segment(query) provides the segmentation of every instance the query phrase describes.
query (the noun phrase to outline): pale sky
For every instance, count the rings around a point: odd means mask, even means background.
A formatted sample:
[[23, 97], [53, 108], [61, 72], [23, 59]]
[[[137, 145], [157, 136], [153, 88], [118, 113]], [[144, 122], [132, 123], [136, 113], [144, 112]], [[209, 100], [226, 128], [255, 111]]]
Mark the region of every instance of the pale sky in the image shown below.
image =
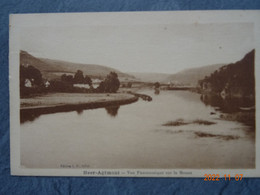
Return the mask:
[[92, 64], [97, 64], [112, 67], [124, 72], [146, 72], [169, 73], [175, 73], [185, 69], [214, 64], [235, 62], [239, 60], [248, 52], [254, 49], [254, 27], [252, 23], [233, 23], [219, 24], [215, 23], [209, 24], [204, 24], [192, 23], [194, 24], [140, 25], [125, 25], [111, 26], [107, 25], [99, 26], [81, 26], [59, 27], [52, 26], [48, 27], [33, 27], [23, 28], [20, 34], [20, 48], [37, 57], [62, 60], [79, 63]]

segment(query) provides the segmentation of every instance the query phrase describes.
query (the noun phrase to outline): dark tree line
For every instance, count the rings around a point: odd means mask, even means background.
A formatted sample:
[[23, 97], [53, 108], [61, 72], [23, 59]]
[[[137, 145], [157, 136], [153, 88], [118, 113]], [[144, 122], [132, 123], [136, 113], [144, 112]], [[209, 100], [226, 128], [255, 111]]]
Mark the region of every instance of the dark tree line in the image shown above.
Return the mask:
[[[20, 68], [20, 96], [27, 96], [33, 94], [45, 92], [45, 89], [41, 72], [36, 68], [30, 65], [31, 66], [26, 67], [21, 65]], [[26, 87], [26, 82], [30, 82], [30, 87]]]
[[29, 79], [32, 83], [33, 84], [38, 85], [38, 86], [42, 84], [43, 80], [42, 82], [42, 75], [40, 71], [36, 68], [30, 65], [31, 66], [26, 67], [22, 66], [20, 66], [20, 85], [23, 86], [24, 86], [26, 78], [27, 79]]
[[97, 89], [99, 93], [100, 92], [103, 93], [103, 92], [110, 93], [114, 93], [118, 91], [116, 90], [118, 90], [120, 86], [120, 82], [118, 78], [118, 75], [114, 72], [110, 72], [110, 74], [108, 74], [104, 81], [102, 81]]
[[[60, 80], [51, 80], [48, 87], [44, 84], [41, 72], [36, 68], [31, 65], [27, 67], [20, 65], [20, 92], [21, 96], [26, 96], [32, 94], [38, 93], [53, 92], [67, 92], [71, 93], [75, 92], [80, 93], [116, 93], [119, 88], [120, 84], [118, 76], [115, 72], [110, 72], [104, 80], [102, 81], [97, 89], [92, 88], [92, 82], [91, 78], [87, 75], [84, 76], [82, 70], [77, 70], [74, 76], [65, 74], [61, 75]], [[80, 88], [74, 87], [73, 84], [88, 84], [90, 87], [90, 89]], [[30, 86], [26, 86], [26, 82], [30, 82]]]
[[[110, 72], [106, 77], [100, 84], [98, 88], [96, 90], [92, 89], [93, 92], [106, 93], [115, 93], [119, 89], [120, 83], [118, 76], [115, 72]], [[75, 73], [74, 78], [72, 75], [68, 75], [64, 74], [61, 76], [61, 81], [66, 82], [73, 84], [90, 84], [88, 85], [92, 86], [92, 81], [90, 77], [86, 75], [84, 76], [82, 71], [80, 70], [79, 70]]]
[[211, 91], [215, 93], [219, 93], [224, 90], [231, 95], [240, 95], [244, 96], [255, 95], [255, 88], [254, 65], [254, 56], [255, 50], [252, 50], [252, 51], [245, 55], [245, 57], [241, 60], [235, 63], [232, 63], [222, 67], [218, 70], [217, 70], [210, 75], [205, 77], [204, 79], [199, 81], [199, 85], [202, 87], [204, 83], [209, 83], [210, 85]]
[[90, 77], [87, 75], [85, 75], [85, 78], [82, 71], [81, 70], [77, 70], [77, 71], [74, 76], [74, 78], [72, 75], [68, 75], [64, 74], [61, 76], [61, 81], [75, 84], [89, 84], [90, 86], [92, 85], [92, 81]]

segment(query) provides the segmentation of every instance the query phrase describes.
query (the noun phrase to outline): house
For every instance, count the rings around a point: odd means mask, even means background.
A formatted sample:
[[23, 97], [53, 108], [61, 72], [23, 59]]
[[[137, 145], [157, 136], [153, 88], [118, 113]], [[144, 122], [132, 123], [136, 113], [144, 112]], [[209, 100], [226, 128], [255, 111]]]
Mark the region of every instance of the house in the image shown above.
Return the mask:
[[73, 87], [83, 88], [87, 89], [91, 89], [90, 88], [89, 84], [73, 84]]
[[102, 81], [103, 80], [97, 79], [92, 79], [92, 85], [94, 89], [95, 89], [99, 86]]
[[25, 79], [24, 86], [30, 88], [32, 87], [32, 83], [30, 79]]
[[47, 80], [44, 84], [47, 89], [50, 85], [50, 82]]

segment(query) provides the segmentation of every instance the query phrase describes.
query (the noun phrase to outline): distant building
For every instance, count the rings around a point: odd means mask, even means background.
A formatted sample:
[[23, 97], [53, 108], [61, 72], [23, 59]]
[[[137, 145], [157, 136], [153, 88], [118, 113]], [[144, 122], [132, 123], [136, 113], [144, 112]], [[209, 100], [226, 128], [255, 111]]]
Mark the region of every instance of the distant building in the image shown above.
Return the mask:
[[99, 86], [102, 81], [103, 80], [97, 79], [92, 79], [92, 87], [95, 89]]
[[26, 79], [24, 83], [24, 86], [30, 88], [32, 87], [32, 82], [28, 79]]
[[44, 85], [45, 85], [46, 89], [47, 88], [50, 86], [50, 82], [48, 81], [46, 81]]
[[171, 81], [167, 83], [169, 87], [174, 87], [183, 86], [183, 84], [177, 81]]
[[91, 89], [90, 88], [89, 84], [73, 84], [73, 87], [83, 88], [87, 89]]
[[90, 85], [88, 84], [81, 84], [79, 83], [73, 84], [73, 87], [75, 87], [89, 89], [91, 88], [92, 85], [93, 88], [95, 89], [99, 86], [102, 81], [103, 80], [97, 79], [92, 79], [92, 84], [90, 87]]

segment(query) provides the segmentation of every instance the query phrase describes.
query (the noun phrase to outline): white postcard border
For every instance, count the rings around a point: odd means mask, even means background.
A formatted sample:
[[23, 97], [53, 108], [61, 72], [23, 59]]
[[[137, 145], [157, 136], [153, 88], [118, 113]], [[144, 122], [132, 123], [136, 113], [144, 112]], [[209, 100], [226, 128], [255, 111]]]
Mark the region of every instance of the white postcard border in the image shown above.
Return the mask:
[[[237, 174], [243, 174], [244, 177], [260, 177], [260, 138], [259, 129], [260, 125], [259, 116], [259, 103], [260, 97], [259, 86], [260, 80], [259, 76], [260, 70], [259, 64], [260, 60], [260, 19], [260, 10], [252, 11], [248, 9], [243, 11], [176, 11], [154, 12], [118, 12], [88, 13], [68, 13], [46, 14], [14, 14], [10, 15], [9, 58], [9, 76], [10, 98], [10, 129], [11, 175], [44, 176], [68, 176], [111, 177], [204, 177], [204, 174], [218, 174], [222, 177], [229, 174], [233, 177]], [[19, 54], [20, 50], [19, 37], [19, 30], [24, 27], [41, 26], [53, 26], [82, 25], [143, 25], [154, 24], [203, 23], [212, 23], [210, 22], [219, 23], [254, 23], [255, 55], [255, 71], [256, 93], [256, 168], [254, 169], [67, 169], [63, 168], [55, 169], [38, 169], [24, 168], [20, 166], [20, 124], [19, 115], [20, 111], [19, 86]]]

